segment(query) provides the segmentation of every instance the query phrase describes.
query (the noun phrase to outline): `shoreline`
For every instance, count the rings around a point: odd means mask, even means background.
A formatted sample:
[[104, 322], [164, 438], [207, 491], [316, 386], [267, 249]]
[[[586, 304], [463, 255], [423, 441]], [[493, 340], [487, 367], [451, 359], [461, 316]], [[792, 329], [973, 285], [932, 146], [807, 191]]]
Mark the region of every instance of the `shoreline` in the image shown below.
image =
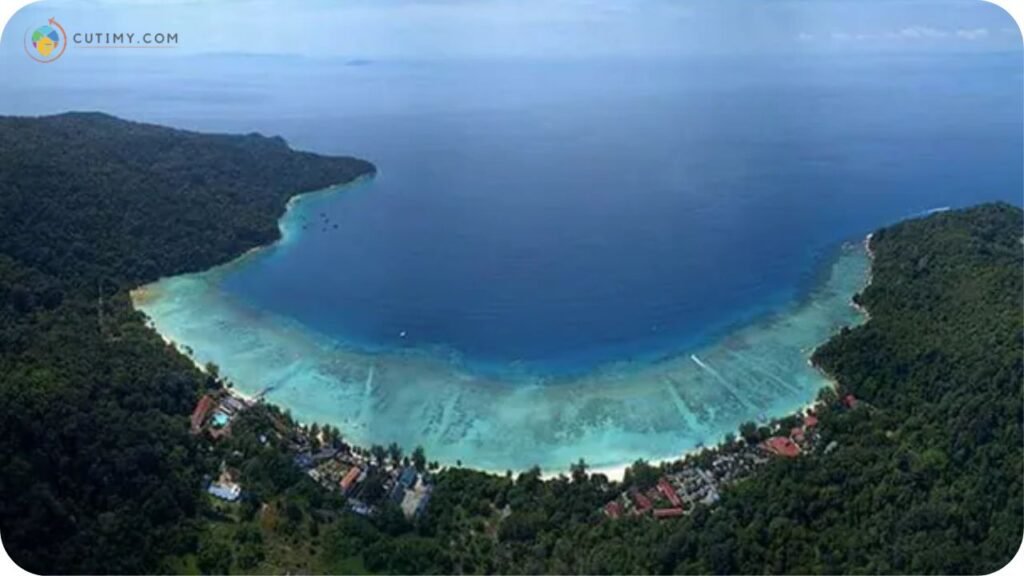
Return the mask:
[[[699, 456], [706, 452], [718, 450], [726, 446], [726, 438], [724, 434], [721, 439], [711, 444], [682, 451], [677, 456], [645, 460], [648, 465], [657, 468], [663, 465], [680, 462], [689, 458]], [[586, 471], [588, 475], [601, 474], [605, 475], [609, 481], [623, 482], [626, 470], [634, 464], [635, 462], [613, 465], [592, 467], [588, 466]], [[819, 399], [815, 399], [802, 406], [797, 410], [771, 418], [766, 424], [770, 424], [792, 416], [805, 416], [811, 413], [816, 413], [822, 403]], [[571, 474], [571, 469], [567, 469], [548, 472], [542, 471], [541, 480], [550, 480]], [[833, 387], [838, 386], [838, 382], [831, 378], [827, 378]], [[488, 470], [478, 470], [487, 473], [496, 473]], [[730, 433], [738, 435], [739, 429]]]
[[[288, 239], [288, 218], [293, 209], [311, 196], [330, 194], [373, 177], [373, 173], [362, 175], [346, 183], [338, 184], [322, 189], [298, 194], [289, 198], [284, 212], [278, 221], [279, 237], [270, 243], [251, 248], [235, 259], [204, 271], [206, 273], [236, 265], [271, 247]], [[200, 372], [206, 374], [206, 368], [194, 355], [190, 346], [178, 342], [157, 329], [154, 320], [139, 307], [149, 299], [156, 298], [150, 291], [160, 280], [130, 290], [130, 298], [134, 309], [144, 313], [146, 320], [146, 326], [154, 330], [166, 344], [187, 357]], [[642, 458], [654, 466], [675, 462], [722, 447], [727, 434], [737, 432], [738, 428], [726, 433], [713, 442], [682, 450], [663, 458]], [[613, 481], [622, 481], [626, 471], [638, 458], [633, 458], [621, 463], [588, 467], [587, 474], [603, 474]], [[223, 375], [221, 380], [226, 392], [248, 402], [264, 401], [288, 409], [286, 405], [268, 400], [260, 394], [253, 395], [239, 390]], [[818, 392], [827, 387], [837, 389], [839, 384], [833, 377], [813, 364], [811, 359], [815, 351], [832, 337], [834, 333], [813, 347], [806, 359], [807, 364], [825, 380], [826, 384], [818, 388]], [[765, 420], [771, 422], [793, 415], [802, 415], [817, 408], [819, 401], [817, 397], [794, 409]], [[868, 259], [867, 277], [863, 285], [854, 295], [861, 293], [872, 281], [871, 263], [874, 259], [870, 246], [872, 235], [868, 234], [863, 241], [863, 246]], [[487, 466], [457, 465], [450, 462], [443, 462], [442, 468], [461, 468], [489, 474], [503, 475], [507, 470], [494, 470]], [[546, 480], [569, 474], [571, 470], [571, 464], [541, 470], [541, 478]], [[293, 417], [297, 425], [307, 427], [323, 419], [315, 417], [304, 421], [298, 417]], [[867, 322], [870, 318], [866, 310], [856, 304], [851, 298], [848, 302]], [[366, 449], [369, 445], [349, 438], [349, 442], [356, 447]], [[531, 468], [512, 468], [513, 472], [520, 473]]]
[[301, 202], [313, 197], [343, 191], [349, 188], [373, 179], [378, 172], [375, 167], [372, 172], [362, 174], [346, 182], [332, 184], [324, 188], [297, 193], [289, 197], [286, 202], [284, 211], [277, 217], [277, 223], [278, 237], [267, 243], [251, 247], [234, 258], [206, 269], [194, 272], [183, 272], [169, 276], [161, 276], [152, 281], [129, 290], [128, 294], [134, 309], [141, 312], [137, 304], [148, 298], [147, 290], [166, 279], [189, 274], [205, 274], [214, 272], [238, 265], [255, 256], [285, 241], [287, 236], [284, 224], [292, 210]]
[[[681, 461], [694, 456], [698, 456], [705, 452], [721, 449], [726, 444], [724, 435], [720, 440], [710, 445], [682, 451], [678, 456], [672, 457], [647, 460], [648, 464], [655, 467]], [[631, 467], [633, 463], [587, 468], [588, 475], [597, 474], [604, 474], [609, 480], [619, 482], [623, 481], [627, 469]], [[817, 412], [823, 403], [820, 399], [815, 398], [798, 409], [772, 418], [770, 422], [778, 421], [791, 416], [804, 416]], [[817, 370], [829, 384], [821, 389], [830, 388], [837, 392], [841, 384], [838, 380], [819, 366], [813, 363], [812, 358], [815, 351], [835, 336], [834, 334], [813, 349], [807, 360], [808, 365]], [[872, 265], [874, 260], [874, 254], [870, 246], [874, 233], [868, 233], [862, 243], [865, 252], [869, 260], [867, 277], [863, 286], [856, 294], [862, 293], [871, 283], [873, 279]], [[541, 480], [551, 480], [570, 473], [570, 469], [547, 472], [542, 471]], [[857, 312], [864, 316], [864, 322], [869, 321], [871, 317], [868, 310], [851, 299], [850, 304]], [[489, 473], [493, 472], [482, 470]]]
[[363, 174], [347, 182], [333, 184], [324, 188], [300, 193], [290, 196], [285, 205], [285, 211], [277, 218], [278, 237], [269, 243], [252, 247], [237, 257], [222, 264], [212, 267], [200, 272], [205, 274], [237, 266], [254, 257], [272, 248], [285, 243], [289, 237], [288, 231], [285, 225], [288, 219], [292, 214], [294, 209], [304, 202], [317, 197], [342, 192], [352, 187], [373, 179], [377, 173], [376, 169], [372, 172]]
[[[239, 264], [285, 241], [286, 237], [285, 220], [299, 203], [311, 197], [318, 195], [344, 191], [346, 189], [374, 178], [379, 170], [374, 166], [372, 171], [360, 175], [346, 182], [332, 184], [324, 188], [297, 193], [289, 197], [285, 204], [284, 212], [277, 218], [278, 237], [269, 243], [251, 247], [238, 256], [226, 262], [212, 267], [200, 273], [208, 273]], [[153, 287], [162, 281], [173, 276], [162, 276], [153, 281], [129, 290], [128, 294], [133, 310], [142, 314], [145, 318], [144, 324], [161, 338], [165, 343], [190, 361], [201, 374], [208, 374], [206, 367], [195, 358], [191, 352], [191, 348], [174, 340], [157, 329], [152, 319], [141, 309], [140, 305], [153, 297]], [[248, 402], [258, 401], [258, 397], [239, 391], [233, 386], [224, 386], [224, 390]]]
[[[870, 286], [873, 280], [873, 274], [874, 254], [870, 246], [874, 233], [867, 233], [863, 241], [862, 245], [869, 262], [867, 273], [867, 277], [864, 284], [858, 292], [854, 294], [850, 301], [850, 306], [863, 316], [865, 323], [871, 320], [870, 312], [863, 306], [857, 303], [855, 298]], [[829, 382], [829, 386], [833, 391], [838, 392], [840, 385], [839, 381], [831, 374], [813, 362], [813, 357], [819, 348], [832, 339], [836, 335], [834, 334], [813, 349], [807, 360], [809, 366], [821, 374], [824, 379]], [[815, 409], [822, 403], [817, 400], [811, 403], [810, 408]]]
[[[704, 452], [721, 449], [725, 444], [725, 437], [711, 445], [684, 451], [676, 458], [665, 458], [648, 461], [650, 465], [657, 467], [666, 464], [680, 461], [693, 456], [698, 456]], [[813, 348], [807, 359], [808, 365], [815, 369], [829, 384], [821, 389], [830, 388], [837, 393], [840, 386], [839, 381], [834, 376], [815, 364], [812, 359], [816, 350], [832, 339], [837, 333], [833, 333], [823, 342]], [[620, 482], [624, 479], [625, 473], [632, 463], [627, 464], [601, 467], [588, 469], [588, 474], [603, 473], [611, 480]], [[874, 254], [870, 246], [874, 232], [867, 234], [861, 244], [869, 261], [866, 282], [854, 296], [861, 293], [871, 285], [873, 278], [873, 270]], [[823, 403], [820, 399], [815, 398], [797, 410], [772, 418], [772, 422], [784, 419], [791, 416], [804, 416], [817, 412]], [[852, 298], [848, 304], [864, 317], [865, 323], [871, 319], [869, 311]], [[542, 474], [542, 479], [553, 479], [570, 471], [562, 471]]]
[[[871, 243], [874, 233], [868, 233], [863, 242], [864, 250], [869, 260], [868, 275], [864, 286], [858, 294], [861, 293], [869, 287], [873, 280], [873, 275], [874, 253], [871, 247]], [[865, 307], [853, 300], [852, 299], [851, 304], [858, 312], [864, 315], [867, 321], [871, 318], [870, 313]]]
[[[739, 427], [724, 434], [714, 442], [689, 449], [684, 449], [671, 456], [656, 458], [637, 457], [621, 463], [586, 467], [588, 475], [603, 474], [611, 481], [621, 482], [624, 478], [626, 470], [640, 459], [655, 467], [684, 460], [689, 457], [721, 448], [725, 443], [725, 438], [729, 433], [738, 434]], [[156, 329], [151, 319], [147, 317], [146, 326], [151, 329], [168, 345], [184, 356], [203, 374], [208, 374], [207, 367], [194, 357], [190, 347], [175, 340]], [[287, 406], [266, 399], [260, 394], [246, 393], [234, 386], [223, 374], [220, 379], [224, 392], [249, 403], [266, 402], [286, 410], [290, 410]], [[764, 421], [752, 420], [759, 424], [769, 424], [794, 415], [805, 415], [809, 412], [816, 412], [822, 401], [814, 398], [795, 409], [781, 413]], [[504, 475], [507, 470], [499, 470], [484, 466], [462, 465], [442, 461], [440, 470], [451, 469], [465, 469], [498, 476]], [[571, 474], [571, 464], [564, 467], [550, 468], [541, 468], [541, 479], [550, 480]], [[806, 362], [829, 383], [818, 390], [830, 387], [837, 390], [839, 382], [812, 362], [809, 356]], [[293, 414], [292, 418], [296, 425], [306, 429], [314, 424], [329, 424], [316, 420], [306, 420]], [[371, 446], [365, 443], [354, 441], [341, 429], [343, 435], [352, 447], [368, 451]], [[513, 474], [517, 475], [528, 471], [531, 467], [512, 469]]]

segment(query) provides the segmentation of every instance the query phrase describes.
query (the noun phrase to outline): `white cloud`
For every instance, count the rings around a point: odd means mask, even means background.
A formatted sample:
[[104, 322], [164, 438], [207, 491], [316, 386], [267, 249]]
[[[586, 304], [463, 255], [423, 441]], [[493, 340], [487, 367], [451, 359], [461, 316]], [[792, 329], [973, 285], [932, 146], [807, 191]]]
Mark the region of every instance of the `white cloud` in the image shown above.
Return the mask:
[[[833, 31], [829, 37], [834, 41], [842, 42], [880, 40], [913, 41], [933, 41], [945, 39], [957, 39], [971, 41], [983, 40], [990, 37], [990, 31], [986, 28], [981, 28], [949, 30], [919, 25], [903, 27], [898, 30], [879, 33], [838, 31]], [[796, 37], [801, 40], [808, 40], [815, 37], [807, 32], [802, 32]]]
[[805, 32], [801, 32], [796, 36], [797, 40], [804, 42], [814, 40], [815, 36], [812, 34]]
[[956, 36], [963, 39], [971, 41], [981, 39], [987, 38], [990, 32], [985, 28], [978, 28], [976, 29], [960, 29], [956, 31]]
[[874, 34], [864, 33], [832, 32], [831, 37], [833, 40], [845, 42], [846, 41], [863, 41], [876, 39], [880, 37]]
[[897, 35], [902, 38], [915, 40], [918, 39], [935, 39], [947, 37], [948, 33], [942, 30], [937, 29], [925, 26], [912, 26], [903, 29], [897, 32]]

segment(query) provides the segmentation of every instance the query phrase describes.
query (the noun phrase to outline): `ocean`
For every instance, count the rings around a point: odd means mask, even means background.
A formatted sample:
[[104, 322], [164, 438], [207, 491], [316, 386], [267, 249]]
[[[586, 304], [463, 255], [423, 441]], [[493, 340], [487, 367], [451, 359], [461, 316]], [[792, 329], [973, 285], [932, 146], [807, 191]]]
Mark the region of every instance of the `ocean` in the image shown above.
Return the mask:
[[999, 200], [1020, 204], [1024, 187], [1021, 54], [702, 57], [641, 61], [624, 59], [377, 62], [227, 56], [170, 58], [161, 69], [129, 61], [97, 81], [95, 71], [76, 69], [59, 81], [70, 84], [43, 101], [27, 97], [57, 80], [36, 75], [0, 88], [0, 112], [20, 114], [89, 109], [190, 129], [282, 135], [294, 148], [368, 158], [380, 169], [375, 178], [299, 200], [282, 222], [284, 242], [208, 273], [168, 279], [150, 287], [142, 307], [162, 333], [194, 349], [198, 361], [215, 361], [240, 390], [266, 394], [304, 420], [330, 421], [355, 442], [425, 446], [428, 457], [491, 469], [564, 468], [580, 457], [600, 467], [667, 457], [719, 440], [743, 422], [781, 415], [812, 401], [826, 379], [806, 364], [809, 353], [839, 327], [863, 321], [848, 303], [868, 275], [860, 240], [875, 228], [935, 209]]

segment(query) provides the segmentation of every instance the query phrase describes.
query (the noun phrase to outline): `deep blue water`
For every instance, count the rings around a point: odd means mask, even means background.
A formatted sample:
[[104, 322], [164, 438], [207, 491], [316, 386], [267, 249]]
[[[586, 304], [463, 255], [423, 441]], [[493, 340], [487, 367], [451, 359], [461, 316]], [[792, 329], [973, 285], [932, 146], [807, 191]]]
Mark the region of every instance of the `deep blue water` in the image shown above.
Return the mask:
[[[977, 61], [903, 60], [756, 65], [729, 61], [722, 66], [693, 62], [636, 68], [585, 65], [446, 68], [438, 74], [456, 105], [424, 113], [399, 113], [328, 124], [292, 141], [316, 149], [345, 149], [371, 158], [381, 169], [375, 180], [308, 209], [309, 231], [286, 251], [244, 268], [226, 282], [230, 290], [259, 305], [295, 317], [320, 330], [368, 346], [445, 345], [475, 362], [523, 361], [561, 370], [706, 342], [726, 325], [747, 319], [796, 295], [819, 254], [837, 242], [926, 209], [1000, 199], [1021, 202], [1021, 102], [1019, 60], [993, 58]], [[467, 84], [476, 98], [504, 100], [493, 109], [467, 110], [458, 105]], [[344, 147], [334, 143], [333, 126], [344, 133]]]
[[[375, 63], [356, 67], [327, 62], [225, 64], [220, 73], [207, 61], [202, 72], [174, 68], [148, 85], [116, 96], [80, 94], [69, 105], [206, 130], [281, 134], [296, 148], [361, 156], [378, 164], [376, 179], [302, 206], [310, 225], [295, 242], [234, 271], [224, 282], [228, 291], [259, 307], [290, 316], [320, 331], [365, 348], [437, 345], [460, 352], [467, 362], [497, 366], [514, 360], [543, 371], [582, 370], [603, 362], [699, 346], [732, 324], [751, 319], [799, 295], [821, 256], [839, 242], [928, 209], [996, 200], [1022, 203], [1022, 94], [1021, 54], [764, 58], [710, 58], [672, 61]], [[273, 82], [253, 73], [277, 66]], [[173, 81], [187, 90], [160, 90]]]

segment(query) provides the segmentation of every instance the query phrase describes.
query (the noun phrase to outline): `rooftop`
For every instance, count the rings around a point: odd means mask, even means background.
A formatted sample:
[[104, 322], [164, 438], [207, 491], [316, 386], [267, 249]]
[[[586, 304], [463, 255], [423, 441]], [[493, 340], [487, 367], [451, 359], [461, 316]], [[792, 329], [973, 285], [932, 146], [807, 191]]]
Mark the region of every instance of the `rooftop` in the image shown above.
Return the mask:
[[800, 454], [801, 451], [798, 445], [790, 438], [781, 436], [776, 436], [768, 439], [761, 444], [766, 450], [774, 454], [785, 457], [794, 457]]

